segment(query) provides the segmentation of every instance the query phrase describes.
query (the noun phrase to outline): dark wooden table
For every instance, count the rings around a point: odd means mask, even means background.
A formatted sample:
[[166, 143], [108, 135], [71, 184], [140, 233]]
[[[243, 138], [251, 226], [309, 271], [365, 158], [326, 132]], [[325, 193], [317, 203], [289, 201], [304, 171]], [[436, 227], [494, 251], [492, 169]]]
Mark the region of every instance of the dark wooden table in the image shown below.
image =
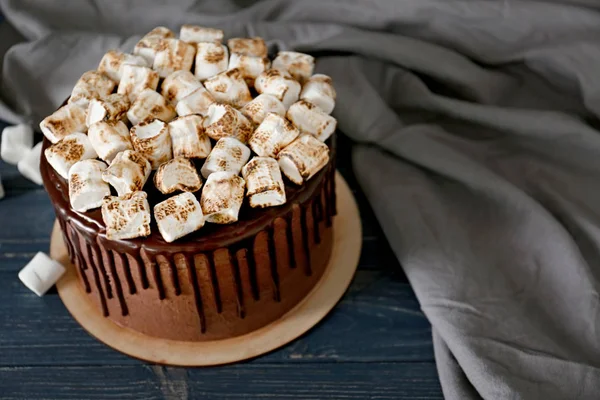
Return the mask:
[[17, 277], [18, 271], [39, 251], [48, 252], [50, 232], [54, 221], [54, 214], [45, 190], [20, 176], [16, 167], [0, 162], [0, 173], [7, 196], [0, 201], [0, 399], [175, 399], [292, 398], [315, 399], [333, 398], [346, 399], [440, 399], [442, 395], [434, 362], [430, 325], [421, 311], [414, 294], [351, 171], [351, 143], [343, 137], [339, 142], [338, 168], [353, 190], [360, 208], [363, 226], [363, 250], [357, 273], [348, 291], [330, 315], [308, 333], [281, 349], [250, 361], [222, 367], [200, 368], [174, 368], [147, 364], [114, 351], [87, 334], [71, 317], [54, 289], [41, 299], [23, 286]]

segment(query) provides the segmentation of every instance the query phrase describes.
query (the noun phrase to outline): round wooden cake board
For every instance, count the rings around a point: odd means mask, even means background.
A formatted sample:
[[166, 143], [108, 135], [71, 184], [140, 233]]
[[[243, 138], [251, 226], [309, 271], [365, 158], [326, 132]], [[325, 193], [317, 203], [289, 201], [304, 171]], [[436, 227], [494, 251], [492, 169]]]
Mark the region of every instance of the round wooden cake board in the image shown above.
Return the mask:
[[50, 251], [52, 258], [60, 262], [67, 268], [67, 272], [57, 283], [58, 292], [65, 306], [82, 327], [92, 335], [109, 346], [130, 356], [151, 362], [179, 366], [206, 366], [230, 363], [249, 359], [272, 351], [296, 339], [313, 327], [327, 315], [341, 298], [350, 284], [358, 264], [362, 241], [361, 224], [358, 209], [351, 191], [338, 171], [336, 177], [337, 209], [338, 213], [334, 220], [334, 241], [331, 260], [322, 277], [310, 293], [300, 303], [279, 319], [262, 328], [244, 335], [228, 339], [200, 342], [190, 342], [170, 340], [148, 336], [118, 325], [102, 315], [100, 311], [91, 301], [78, 282], [75, 267], [70, 263], [58, 223], [55, 223], [51, 238]]

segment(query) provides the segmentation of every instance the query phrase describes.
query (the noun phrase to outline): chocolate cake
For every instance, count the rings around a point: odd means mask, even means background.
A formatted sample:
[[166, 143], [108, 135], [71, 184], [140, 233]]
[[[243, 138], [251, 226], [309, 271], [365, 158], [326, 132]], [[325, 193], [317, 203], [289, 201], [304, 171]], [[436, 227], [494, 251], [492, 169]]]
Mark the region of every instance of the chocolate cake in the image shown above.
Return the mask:
[[[98, 73], [102, 75], [102, 90], [90, 90], [90, 86], [76, 85], [77, 100], [67, 104], [42, 123], [45, 154], [58, 154], [55, 159], [41, 158], [41, 168], [44, 184], [55, 210], [69, 256], [76, 269], [80, 284], [104, 316], [117, 324], [150, 336], [183, 341], [204, 341], [235, 337], [260, 328], [278, 319], [302, 300], [320, 279], [329, 261], [333, 243], [332, 221], [336, 213], [335, 180], [335, 134], [324, 132], [322, 123], [317, 129], [301, 113], [317, 108], [318, 117], [329, 123], [331, 109], [323, 111], [314, 104], [330, 104], [336, 96], [327, 81], [329, 91], [299, 90], [290, 103], [289, 90], [278, 98], [288, 119], [283, 120], [282, 111], [263, 112], [262, 116], [244, 109], [239, 96], [235, 100], [235, 115], [246, 115], [248, 129], [241, 137], [239, 125], [223, 126], [225, 119], [214, 108], [185, 111], [181, 104], [199, 104], [185, 99], [191, 96], [210, 98], [211, 104], [229, 104], [227, 91], [217, 95], [203, 88], [178, 97], [178, 87], [156, 101], [136, 126], [124, 114], [133, 109], [136, 101], [117, 112], [107, 106], [99, 121], [88, 123], [94, 102], [109, 103], [108, 97], [119, 93], [123, 80], [122, 65], [112, 63], [113, 70], [105, 71], [107, 64], [103, 58]], [[90, 178], [75, 182], [75, 171], [83, 170], [83, 163], [95, 157], [66, 144], [74, 132], [92, 131], [92, 125], [102, 123], [109, 129], [123, 122], [130, 129], [159, 120], [167, 124], [176, 119], [163, 109], [177, 110], [177, 116], [197, 115], [201, 124], [194, 125], [195, 133], [212, 149], [225, 137], [234, 137], [243, 147], [247, 142], [252, 150], [243, 164], [219, 162], [207, 167], [209, 151], [195, 152], [186, 144], [183, 165], [190, 165], [193, 173], [200, 170], [206, 180], [195, 186], [179, 184], [168, 190], [162, 180], [184, 180], [176, 176], [164, 176], [165, 159], [151, 163], [153, 172], [143, 171], [124, 187], [106, 179], [110, 165], [123, 158], [123, 150], [152, 161], [156, 159], [122, 133], [120, 141], [106, 140], [99, 145], [97, 139], [90, 138], [98, 157], [106, 162], [95, 160], [104, 182]], [[147, 217], [146, 222], [134, 218], [125, 222], [136, 228], [149, 221], [149, 227], [112, 235], [107, 218], [111, 201], [120, 204], [137, 195], [141, 204], [134, 211]], [[262, 71], [256, 79], [283, 74], [303, 88], [311, 89], [312, 57], [302, 54], [298, 63], [286, 62], [297, 53], [283, 51], [285, 57], [279, 57], [277, 73]], [[156, 206], [177, 197], [177, 193], [186, 193], [191, 202], [181, 222], [163, 226]], [[231, 168], [235, 169], [219, 175], [243, 182], [245, 197], [238, 204], [220, 190], [214, 193], [207, 188], [221, 168]], [[138, 56], [147, 59], [149, 50], [165, 49], [166, 41], [177, 40], [167, 28], [157, 28], [140, 40]], [[253, 38], [250, 44], [258, 44], [260, 55], [242, 39], [235, 39], [237, 63], [252, 65], [258, 57], [265, 66], [262, 38]], [[187, 26], [181, 30], [196, 52], [201, 43], [218, 43], [219, 30]], [[161, 79], [153, 90], [158, 94], [175, 72], [199, 67], [199, 61], [170, 70], [171, 60], [163, 57], [160, 64]], [[262, 175], [255, 179], [256, 168], [250, 166], [264, 161], [280, 165], [283, 172], [257, 168]], [[270, 92], [264, 82], [248, 89], [252, 97]], [[177, 159], [177, 139], [171, 130], [172, 146], [166, 154], [170, 160]], [[82, 202], [73, 201], [82, 185], [89, 185]], [[241, 73], [243, 85], [253, 82], [252, 72]], [[194, 228], [188, 228], [193, 212], [200, 216]], [[122, 55], [120, 59], [143, 63], [133, 55]], [[107, 76], [120, 82], [112, 87], [104, 83]], [[215, 203], [224, 210], [220, 215], [212, 214]], [[290, 116], [290, 104], [303, 109]], [[108, 147], [122, 141], [122, 147], [108, 152]], [[118, 102], [125, 103], [132, 92], [128, 90]], [[81, 108], [87, 113], [85, 127], [81, 122]], [[159, 115], [152, 113], [158, 103], [163, 104]], [[276, 125], [265, 122], [268, 118], [282, 120]], [[218, 131], [212, 122], [218, 117], [221, 124]], [[78, 107], [75, 112], [65, 112], [67, 107]], [[141, 209], [154, 209], [153, 216]], [[203, 32], [211, 39], [204, 42]], [[168, 42], [177, 47], [186, 44]], [[325, 144], [314, 143], [315, 137]], [[157, 166], [163, 175], [157, 177]], [[322, 74], [315, 81], [323, 81]], [[154, 94], [144, 93], [150, 99]]]

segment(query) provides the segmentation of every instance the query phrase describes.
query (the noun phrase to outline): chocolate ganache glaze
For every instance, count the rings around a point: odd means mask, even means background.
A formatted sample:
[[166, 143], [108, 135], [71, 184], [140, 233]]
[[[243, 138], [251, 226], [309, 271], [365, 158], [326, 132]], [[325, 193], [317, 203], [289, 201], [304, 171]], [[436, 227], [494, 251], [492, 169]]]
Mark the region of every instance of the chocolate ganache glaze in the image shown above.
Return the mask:
[[[326, 142], [330, 148], [330, 162], [303, 186], [297, 186], [286, 181], [286, 205], [262, 209], [252, 209], [245, 201], [240, 211], [238, 222], [229, 225], [207, 224], [199, 230], [172, 243], [164, 242], [153, 219], [151, 226], [152, 233], [149, 237], [127, 240], [107, 240], [100, 209], [79, 213], [70, 208], [67, 180], [58, 175], [43, 156], [40, 165], [44, 184], [54, 206], [70, 259], [75, 265], [81, 284], [104, 315], [118, 324], [151, 336], [184, 341], [205, 341], [237, 336], [257, 329], [279, 318], [303, 299], [319, 280], [328, 263], [332, 247], [332, 219], [335, 214], [335, 134]], [[144, 187], [151, 207], [171, 196], [161, 194], [153, 185], [152, 175]], [[45, 138], [42, 152], [51, 144]]]

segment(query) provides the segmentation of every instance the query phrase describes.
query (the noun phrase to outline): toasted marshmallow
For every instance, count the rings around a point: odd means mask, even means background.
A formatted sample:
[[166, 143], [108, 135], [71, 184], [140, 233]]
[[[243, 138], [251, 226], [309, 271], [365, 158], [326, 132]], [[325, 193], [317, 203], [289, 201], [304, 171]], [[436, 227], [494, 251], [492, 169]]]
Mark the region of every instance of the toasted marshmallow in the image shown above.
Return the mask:
[[218, 29], [214, 28], [204, 27], [193, 25], [186, 24], [181, 26], [179, 39], [185, 41], [189, 43], [212, 42], [217, 42], [219, 43], [223, 40], [224, 34], [223, 30]]
[[237, 53], [231, 53], [228, 69], [238, 68], [249, 87], [253, 87], [255, 78], [270, 67], [270, 61], [268, 57], [257, 57], [249, 56]]
[[192, 193], [184, 192], [157, 204], [154, 208], [154, 215], [159, 231], [166, 242], [170, 243], [201, 228], [204, 224], [204, 218], [201, 206], [197, 199]]
[[18, 277], [26, 287], [40, 297], [44, 295], [60, 278], [66, 271], [63, 265], [52, 259], [42, 252], [38, 252], [26, 266], [19, 272]]
[[305, 100], [319, 107], [324, 112], [327, 114], [331, 114], [335, 106], [336, 92], [333, 86], [332, 80], [329, 76], [322, 74], [315, 74], [309, 78], [304, 85], [300, 95], [300, 99]]
[[284, 184], [278, 163], [275, 159], [268, 157], [255, 157], [242, 168], [242, 175], [246, 182], [247, 191], [246, 195], [249, 199], [250, 206], [254, 208], [261, 208], [281, 205], [286, 203], [286, 197]]
[[256, 125], [260, 125], [266, 117], [268, 113], [274, 113], [281, 116], [285, 116], [286, 110], [283, 104], [274, 96], [267, 94], [260, 94], [241, 109], [242, 114], [247, 117], [250, 121]]
[[249, 56], [258, 57], [267, 57], [268, 51], [265, 41], [259, 37], [252, 38], [232, 38], [228, 40], [227, 44], [231, 53], [236, 53]]
[[313, 104], [304, 100], [300, 100], [292, 105], [287, 111], [286, 116], [295, 126], [303, 132], [311, 134], [324, 142], [335, 132], [337, 124], [336, 119], [327, 114]]
[[279, 165], [283, 173], [289, 180], [298, 185], [310, 179], [328, 163], [329, 159], [329, 150], [328, 146], [310, 134], [303, 134], [278, 153], [278, 159]]
[[151, 220], [150, 207], [147, 200], [147, 192], [137, 191], [121, 196], [105, 196], [101, 210], [103, 220], [105, 224], [106, 236], [109, 240], [129, 239], [148, 236], [151, 232], [150, 225]]
[[207, 178], [213, 173], [220, 171], [233, 172], [231, 173], [239, 174], [242, 168], [247, 162], [251, 153], [250, 149], [237, 139], [230, 137], [225, 137], [218, 140], [213, 149], [208, 156], [201, 169], [202, 176]]
[[86, 110], [75, 104], [67, 104], [57, 110], [51, 115], [42, 120], [39, 126], [42, 132], [49, 141], [53, 143], [57, 143], [63, 138], [68, 135], [77, 132], [87, 132], [86, 119]]
[[156, 70], [161, 78], [165, 78], [175, 71], [184, 70], [190, 71], [192, 67], [196, 50], [194, 46], [181, 40], [175, 39], [163, 39], [164, 46], [160, 47], [156, 53], [153, 64], [153, 69]]
[[255, 81], [255, 87], [258, 93], [263, 94], [263, 93], [272, 95], [282, 102], [287, 110], [290, 106], [290, 105], [297, 101], [301, 90], [301, 86], [299, 82], [293, 79], [287, 72], [272, 68], [260, 74]]
[[116, 189], [119, 196], [142, 190], [151, 172], [151, 166], [149, 161], [138, 152], [130, 150], [126, 150], [117, 154], [112, 161], [109, 166], [102, 174], [102, 179]]
[[276, 157], [280, 150], [289, 145], [300, 134], [299, 130], [283, 117], [274, 113], [269, 113], [260, 125], [256, 129], [251, 136], [249, 140], [249, 145], [255, 153], [262, 157]]
[[70, 168], [68, 176], [69, 182], [69, 197], [71, 206], [75, 211], [84, 212], [102, 206], [104, 197], [109, 196], [111, 194], [109, 185], [102, 180], [102, 173], [108, 166], [102, 161], [87, 159], [76, 163]]
[[211, 143], [209, 138], [205, 131], [203, 124], [204, 118], [199, 115], [192, 114], [186, 116], [177, 118], [169, 123], [169, 130], [171, 137], [174, 157], [201, 158], [206, 158], [211, 150]]
[[178, 102], [176, 107], [176, 111], [179, 116], [184, 116], [192, 114], [199, 114], [204, 116], [208, 113], [208, 109], [210, 105], [214, 103], [215, 101], [211, 94], [204, 88], [199, 88], [189, 95], [184, 98]]
[[44, 153], [48, 162], [62, 178], [68, 179], [68, 174], [69, 170], [76, 162], [87, 159], [92, 159], [98, 157], [87, 135], [80, 133], [75, 133], [65, 137], [61, 141], [46, 148]]
[[30, 151], [33, 145], [33, 130], [31, 126], [27, 124], [19, 124], [21, 125], [9, 126], [2, 131], [0, 147], [0, 157], [7, 163], [15, 165]]
[[170, 103], [175, 107], [179, 101], [191, 94], [198, 89], [204, 89], [203, 85], [194, 76], [190, 71], [184, 70], [176, 71], [169, 75], [163, 82], [161, 86], [161, 95]]
[[243, 203], [245, 187], [245, 181], [237, 173], [222, 171], [213, 173], [209, 176], [204, 186], [201, 197], [201, 206], [207, 222], [222, 224], [228, 224], [236, 222], [238, 218], [239, 211]]
[[117, 121], [123, 119], [130, 106], [130, 100], [124, 95], [115, 93], [108, 96], [102, 100], [94, 99], [90, 100], [87, 112], [86, 123], [88, 127], [97, 122], [104, 121]]
[[144, 58], [149, 66], [152, 66], [155, 58], [158, 51], [166, 45], [163, 39], [174, 38], [176, 34], [166, 27], [157, 27], [144, 36], [135, 46], [133, 53]]
[[164, 194], [169, 194], [176, 191], [195, 192], [199, 190], [202, 185], [202, 181], [198, 174], [194, 165], [190, 159], [182, 157], [177, 157], [161, 165], [157, 170], [154, 176], [154, 184], [159, 191]]
[[40, 142], [32, 148], [17, 164], [18, 171], [26, 178], [39, 185], [43, 185], [40, 169], [41, 150], [42, 148], [43, 142]]
[[140, 56], [126, 53], [116, 50], [109, 50], [103, 57], [98, 67], [98, 72], [102, 73], [111, 79], [116, 82], [120, 82], [122, 75], [122, 69], [124, 65], [135, 65], [147, 67], [150, 66], [144, 58]]
[[93, 99], [101, 99], [105, 98], [112, 93], [117, 83], [107, 76], [97, 71], [88, 71], [82, 75], [74, 87], [67, 103], [74, 103], [84, 108], [87, 108], [90, 100]]
[[195, 68], [195, 75], [199, 80], [203, 81], [216, 75], [228, 69], [228, 52], [227, 47], [219, 43], [209, 42], [204, 42], [202, 43], [197, 43], [196, 47]]
[[307, 54], [291, 51], [280, 51], [277, 56], [273, 61], [273, 68], [285, 70], [295, 79], [301, 83], [304, 83], [312, 75], [314, 67], [314, 57]]
[[133, 149], [130, 138], [128, 127], [121, 121], [101, 121], [89, 126], [88, 138], [99, 158], [110, 163], [117, 153], [127, 150]]
[[127, 113], [127, 117], [133, 126], [142, 122], [154, 119], [158, 119], [167, 122], [171, 121], [176, 115], [175, 109], [167, 103], [166, 99], [152, 89], [146, 89], [138, 95], [138, 96]]
[[157, 168], [163, 163], [172, 159], [172, 144], [168, 125], [160, 120], [156, 119], [141, 123], [132, 127], [130, 133], [132, 142], [134, 149], [147, 159], [150, 163], [153, 169]]
[[211, 94], [217, 102], [228, 104], [236, 108], [240, 108], [253, 99], [252, 98], [249, 89], [239, 70], [234, 68], [223, 72], [205, 81], [204, 84], [206, 88]]
[[135, 65], [124, 65], [122, 71], [122, 78], [117, 89], [117, 93], [125, 95], [132, 103], [140, 93], [147, 89], [156, 90], [159, 79], [157, 72], [149, 68]]
[[253, 127], [249, 120], [239, 111], [227, 104], [212, 103], [209, 107], [207, 115], [204, 121], [206, 132], [209, 137], [215, 140], [225, 137], [234, 137], [243, 143], [247, 143], [248, 139], [252, 133]]

